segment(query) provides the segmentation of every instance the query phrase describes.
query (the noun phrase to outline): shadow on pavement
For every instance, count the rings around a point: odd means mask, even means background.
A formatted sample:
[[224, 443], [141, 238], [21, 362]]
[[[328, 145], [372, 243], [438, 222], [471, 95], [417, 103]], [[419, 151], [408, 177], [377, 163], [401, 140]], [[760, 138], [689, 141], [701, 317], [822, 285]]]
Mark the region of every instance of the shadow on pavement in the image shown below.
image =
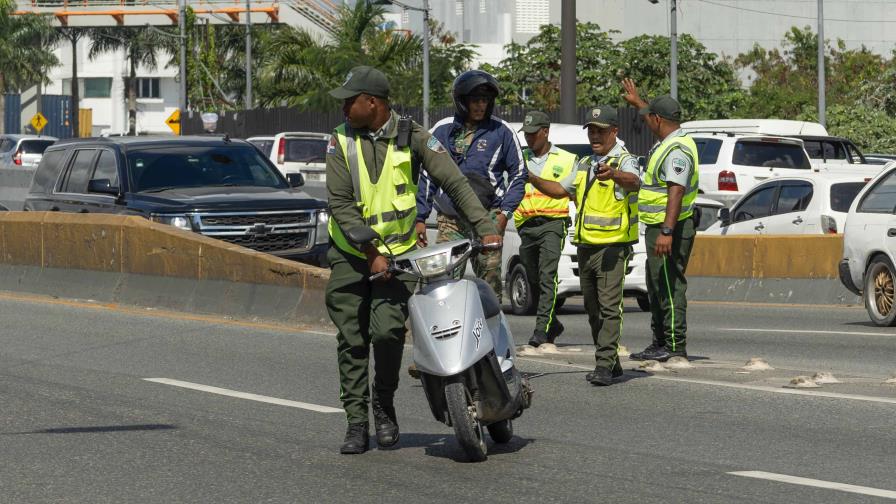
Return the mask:
[[137, 425], [99, 426], [81, 427], [69, 427], [51, 428], [32, 431], [7, 433], [0, 434], [1, 435], [42, 434], [68, 434], [91, 433], [123, 432], [165, 430], [177, 429], [177, 426], [165, 424], [139, 424]]
[[[399, 449], [420, 447], [424, 448], [424, 452], [427, 456], [450, 459], [457, 462], [467, 462], [466, 456], [452, 434], [401, 433]], [[507, 444], [496, 444], [489, 438], [487, 442], [489, 457], [515, 453], [534, 441], [534, 439], [515, 436]]]

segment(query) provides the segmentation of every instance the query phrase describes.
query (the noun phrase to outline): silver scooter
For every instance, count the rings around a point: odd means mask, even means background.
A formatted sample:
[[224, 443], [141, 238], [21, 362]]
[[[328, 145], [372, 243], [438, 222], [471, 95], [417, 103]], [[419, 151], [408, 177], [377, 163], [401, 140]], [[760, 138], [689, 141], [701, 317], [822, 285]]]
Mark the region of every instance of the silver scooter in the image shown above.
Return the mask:
[[[390, 271], [408, 273], [420, 279], [418, 286], [409, 301], [410, 326], [414, 347], [413, 357], [427, 399], [435, 419], [453, 427], [459, 444], [471, 461], [484, 461], [487, 455], [484, 431], [497, 443], [508, 443], [514, 435], [512, 421], [530, 406], [532, 391], [528, 381], [514, 366], [515, 352], [513, 339], [496, 295], [487, 283], [479, 279], [456, 279], [451, 275], [470, 258], [489, 247], [470, 240], [457, 240], [414, 250], [397, 257], [390, 257]], [[369, 226], [348, 231], [348, 238], [356, 243], [372, 243], [380, 238]]]

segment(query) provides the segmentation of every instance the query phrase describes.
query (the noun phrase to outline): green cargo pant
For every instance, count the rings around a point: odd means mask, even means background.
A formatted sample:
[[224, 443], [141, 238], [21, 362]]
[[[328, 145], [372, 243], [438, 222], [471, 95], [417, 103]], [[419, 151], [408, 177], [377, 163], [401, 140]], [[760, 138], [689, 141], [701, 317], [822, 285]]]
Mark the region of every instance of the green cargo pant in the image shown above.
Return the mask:
[[521, 242], [519, 250], [520, 258], [529, 282], [529, 291], [537, 302], [535, 331], [546, 334], [555, 322], [555, 309], [558, 284], [557, 272], [558, 264], [566, 238], [568, 225], [566, 218], [552, 218], [542, 217], [528, 220], [517, 229]]
[[591, 247], [578, 246], [578, 259], [580, 283], [586, 312], [588, 316], [595, 348], [595, 358], [597, 366], [612, 370], [618, 360], [618, 347], [622, 329], [624, 281], [629, 260], [632, 254], [632, 247], [626, 244]]
[[658, 257], [654, 253], [655, 243], [660, 234], [660, 227], [652, 225], [646, 228], [645, 239], [647, 251], [646, 280], [652, 317], [651, 322], [654, 345], [664, 346], [671, 351], [686, 351], [686, 338], [687, 324], [686, 320], [687, 302], [686, 294], [687, 284], [685, 273], [696, 233], [693, 218], [688, 218], [678, 222], [674, 229], [671, 256]]
[[[500, 303], [503, 291], [501, 280], [502, 250], [493, 250], [480, 253], [473, 260], [473, 270], [475, 275], [485, 281], [492, 287]], [[461, 217], [450, 217], [439, 213], [437, 217], [437, 243], [463, 239], [474, 239], [479, 238], [476, 234], [473, 225]], [[499, 209], [493, 209], [488, 212], [492, 220], [496, 223]], [[456, 276], [459, 278], [463, 276], [466, 264], [458, 267]]]
[[372, 344], [374, 357], [374, 379], [373, 388], [374, 398], [391, 406], [398, 383], [406, 330], [405, 325], [408, 315], [407, 303], [415, 285], [415, 279], [405, 273], [386, 281], [369, 281], [370, 271], [366, 260], [344, 252], [334, 245], [326, 254], [332, 271], [326, 290], [325, 300], [330, 317], [337, 329], [337, 356], [340, 380], [340, 396], [349, 423], [367, 422], [370, 397], [368, 378], [370, 348]]

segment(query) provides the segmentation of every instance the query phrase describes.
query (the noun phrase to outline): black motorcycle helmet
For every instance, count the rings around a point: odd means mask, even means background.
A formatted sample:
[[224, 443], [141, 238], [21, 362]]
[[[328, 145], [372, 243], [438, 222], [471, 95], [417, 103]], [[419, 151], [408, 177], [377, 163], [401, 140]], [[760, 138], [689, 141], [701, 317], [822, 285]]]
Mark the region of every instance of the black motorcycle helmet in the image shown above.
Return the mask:
[[479, 86], [487, 86], [493, 94], [487, 109], [486, 117], [491, 117], [495, 104], [495, 99], [500, 93], [500, 89], [497, 81], [493, 76], [486, 72], [479, 70], [469, 70], [459, 75], [454, 81], [452, 93], [456, 111], [461, 116], [466, 118], [468, 114], [467, 102], [467, 97]]

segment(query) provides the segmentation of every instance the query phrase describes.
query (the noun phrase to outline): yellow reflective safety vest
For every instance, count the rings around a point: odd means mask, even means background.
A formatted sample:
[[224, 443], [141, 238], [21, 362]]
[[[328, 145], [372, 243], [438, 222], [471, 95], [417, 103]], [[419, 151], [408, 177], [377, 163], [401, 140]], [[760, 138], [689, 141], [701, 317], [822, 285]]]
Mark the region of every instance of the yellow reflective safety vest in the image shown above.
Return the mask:
[[638, 198], [639, 219], [646, 224], [660, 224], [665, 220], [668, 197], [668, 187], [666, 181], [659, 179], [659, 172], [669, 154], [678, 149], [692, 161], [693, 170], [682, 200], [682, 207], [677, 221], [685, 220], [690, 217], [693, 213], [698, 191], [698, 151], [695, 143], [692, 138], [686, 135], [678, 135], [664, 139], [651, 156], [646, 170], [643, 175]]
[[[413, 179], [410, 147], [399, 149], [394, 144], [394, 139], [390, 140], [382, 171], [377, 182], [372, 184], [361, 150], [360, 138], [356, 135], [347, 137], [345, 123], [336, 128], [336, 136], [345, 158], [353, 182], [355, 199], [365, 223], [378, 233], [389, 249], [383, 243], [378, 247], [381, 253], [391, 252], [397, 255], [405, 252], [416, 246], [415, 227], [417, 186]], [[331, 218], [328, 224], [329, 234], [334, 244], [342, 250], [362, 258], [367, 257], [353, 245], [345, 236], [335, 220]]]
[[[514, 214], [514, 222], [517, 228], [533, 217], [568, 218], [569, 198], [556, 199], [546, 195], [537, 190], [532, 184], [526, 183], [525, 188], [525, 193], [522, 200]], [[576, 167], [576, 155], [560, 148], [552, 148], [548, 154], [541, 172], [538, 176], [547, 180], [556, 181], [564, 180]], [[533, 152], [529, 149], [525, 149], [522, 154], [528, 164]]]
[[[634, 243], [638, 241], [638, 213], [636, 192], [625, 194], [621, 199], [617, 197], [615, 181], [600, 181], [592, 174], [597, 161], [594, 156], [580, 161], [576, 184], [576, 203], [577, 211], [573, 243], [577, 245], [600, 245], [618, 243]], [[616, 169], [633, 155], [624, 150], [619, 155], [607, 158], [605, 163]]]

